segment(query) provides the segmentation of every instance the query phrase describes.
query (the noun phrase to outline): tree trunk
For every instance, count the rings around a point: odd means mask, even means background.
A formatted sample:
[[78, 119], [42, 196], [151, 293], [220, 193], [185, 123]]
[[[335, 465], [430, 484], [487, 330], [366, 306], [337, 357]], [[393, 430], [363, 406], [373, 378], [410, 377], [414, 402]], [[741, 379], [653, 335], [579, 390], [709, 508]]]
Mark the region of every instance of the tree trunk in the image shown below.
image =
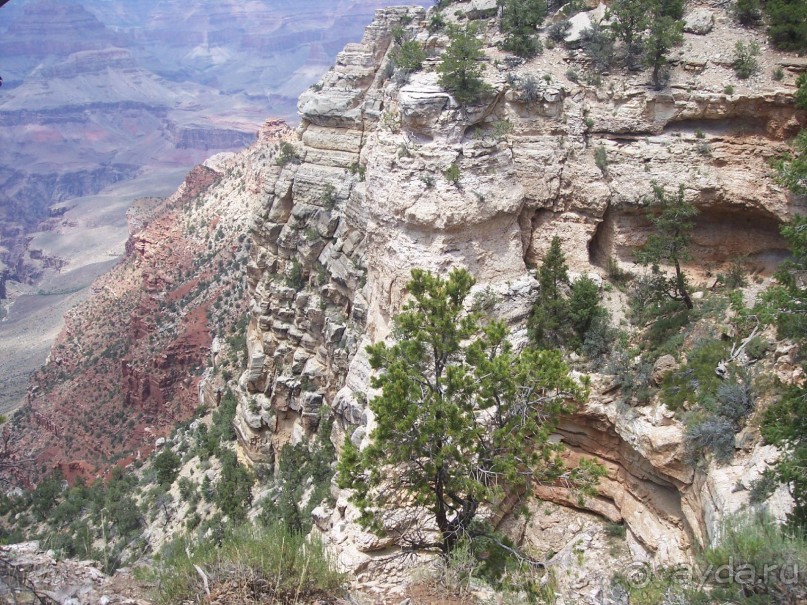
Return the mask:
[[686, 287], [686, 283], [678, 259], [675, 259], [676, 279], [676, 288], [683, 301], [688, 309], [693, 309], [694, 305]]

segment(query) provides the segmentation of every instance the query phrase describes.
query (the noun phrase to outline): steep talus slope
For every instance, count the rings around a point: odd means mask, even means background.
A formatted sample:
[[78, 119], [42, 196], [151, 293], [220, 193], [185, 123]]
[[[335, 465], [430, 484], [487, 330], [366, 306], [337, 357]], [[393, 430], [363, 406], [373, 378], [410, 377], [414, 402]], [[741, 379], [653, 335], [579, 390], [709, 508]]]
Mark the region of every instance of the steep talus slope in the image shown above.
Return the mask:
[[[731, 65], [706, 59], [710, 45], [729, 48], [748, 32], [738, 31], [721, 9], [702, 3], [717, 15], [714, 33], [706, 36], [687, 34], [668, 88], [657, 93], [648, 84], [646, 74], [613, 73], [599, 87], [567, 79], [568, 69], [588, 69], [584, 58], [549, 49], [534, 61], [508, 68], [505, 55], [492, 46], [498, 34], [493, 23], [483, 23], [487, 57], [486, 80], [495, 88], [484, 104], [461, 107], [438, 85], [433, 61], [402, 85], [385, 68], [390, 26], [414, 18], [417, 38], [436, 53], [448, 42], [445, 35], [425, 32], [423, 11], [381, 10], [360, 45], [348, 45], [332, 71], [299, 101], [302, 120], [296, 152], [302, 161], [286, 165], [255, 228], [249, 275], [254, 296], [248, 336], [249, 364], [237, 421], [245, 449], [253, 459], [272, 459], [280, 446], [315, 430], [323, 403], [335, 413], [334, 444], [348, 432], [358, 444], [366, 433], [369, 368], [363, 347], [389, 335], [391, 317], [400, 307], [412, 267], [444, 272], [457, 265], [469, 268], [482, 288], [490, 287], [503, 300], [494, 311], [512, 324], [521, 340], [537, 284], [531, 274], [555, 234], [559, 236], [573, 272], [601, 273], [609, 258], [631, 269], [634, 252], [650, 231], [641, 203], [656, 182], [671, 191], [684, 184], [686, 195], [699, 209], [691, 274], [706, 286], [718, 271], [740, 255], [759, 276], [767, 276], [786, 251], [778, 227], [796, 211], [795, 201], [772, 178], [769, 160], [780, 155], [806, 117], [792, 105], [793, 82], [802, 65], [768, 50], [763, 64], [788, 68], [784, 84], [762, 75], [724, 91]], [[747, 501], [748, 487], [776, 454], [752, 439], [731, 465], [698, 472], [682, 461], [683, 425], [661, 405], [630, 407], [605, 377], [594, 376], [594, 395], [584, 410], [563, 422], [560, 433], [573, 456], [594, 455], [610, 472], [586, 508], [614, 521], [625, 521], [631, 555], [665, 564], [683, 560], [714, 533], [723, 515]], [[317, 526], [335, 546], [345, 567], [363, 573], [373, 558], [389, 554], [390, 540], [374, 538], [354, 525], [355, 511], [341, 498], [333, 509], [317, 510]], [[564, 506], [556, 515], [567, 520], [552, 544], [565, 549], [583, 534], [603, 547], [587, 512], [575, 512], [577, 500], [559, 486], [541, 486], [535, 493]], [[521, 539], [538, 549], [548, 550], [540, 519], [521, 527]], [[460, 187], [448, 182], [441, 173], [453, 163], [460, 167]], [[496, 135], [496, 123], [507, 119], [514, 127], [507, 136]], [[532, 76], [537, 89], [526, 94], [517, 81]], [[595, 148], [606, 151], [607, 170], [596, 165]], [[458, 3], [458, 14], [471, 5]]]

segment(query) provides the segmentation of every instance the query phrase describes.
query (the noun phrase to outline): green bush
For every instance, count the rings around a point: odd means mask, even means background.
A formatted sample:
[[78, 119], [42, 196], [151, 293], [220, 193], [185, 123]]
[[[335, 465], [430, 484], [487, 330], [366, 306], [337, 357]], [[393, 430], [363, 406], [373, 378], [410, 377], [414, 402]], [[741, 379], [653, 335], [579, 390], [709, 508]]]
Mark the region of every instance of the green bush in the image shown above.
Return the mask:
[[664, 381], [662, 391], [662, 398], [667, 407], [674, 410], [681, 408], [687, 400], [691, 406], [714, 396], [721, 381], [715, 371], [719, 362], [724, 359], [727, 353], [727, 344], [717, 339], [703, 339], [696, 344], [688, 355], [688, 360], [686, 365], [678, 370], [669, 374]]
[[795, 94], [794, 101], [796, 106], [801, 109], [807, 109], [807, 73], [801, 73], [796, 80], [797, 90]]
[[526, 58], [532, 57], [542, 52], [543, 48], [541, 43], [536, 34], [536, 27], [542, 23], [547, 13], [547, 4], [545, 0], [501, 0], [501, 31], [506, 34], [502, 48], [507, 51]]
[[759, 44], [755, 41], [751, 41], [748, 45], [740, 41], [736, 41], [732, 65], [738, 78], [743, 79], [747, 79], [756, 73], [759, 68], [757, 57], [762, 53]]
[[745, 353], [752, 359], [761, 359], [770, 350], [771, 344], [768, 340], [760, 336], [755, 336], [749, 340], [745, 347]]
[[807, 0], [767, 0], [765, 4], [765, 12], [768, 18], [769, 25], [768, 30], [769, 37], [774, 45], [781, 50], [790, 51], [802, 51], [807, 49]]
[[280, 144], [279, 151], [276, 160], [276, 165], [283, 167], [290, 163], [299, 163], [300, 159], [294, 147], [291, 143], [285, 141]]
[[712, 588], [721, 590], [721, 603], [796, 603], [807, 596], [807, 589], [801, 577], [807, 565], [807, 542], [803, 534], [791, 533], [780, 527], [772, 517], [762, 511], [736, 515], [724, 521], [718, 544], [705, 550], [702, 558], [715, 569], [721, 568], [732, 570], [734, 574], [730, 582], [721, 581], [719, 586]]
[[760, 0], [736, 0], [732, 9], [732, 13], [735, 19], [745, 26], [753, 26], [759, 24], [762, 18], [762, 13]]
[[176, 541], [165, 547], [154, 571], [149, 573], [149, 578], [154, 582], [157, 602], [167, 604], [194, 602], [204, 597], [204, 587], [197, 566], [210, 578], [211, 589], [226, 582], [237, 586], [235, 594], [249, 594], [261, 602], [284, 603], [310, 602], [338, 597], [346, 584], [346, 576], [337, 572], [318, 539], [307, 540], [303, 535], [289, 531], [279, 523], [263, 528], [244, 526], [234, 529], [228, 525], [215, 539], [208, 539], [196, 544], [183, 540]]
[[414, 40], [410, 40], [402, 42], [391, 51], [390, 56], [394, 66], [406, 74], [421, 70], [423, 62], [426, 58], [426, 53], [420, 43]]
[[490, 87], [482, 80], [482, 66], [480, 62], [485, 56], [482, 50], [482, 41], [478, 39], [475, 27], [469, 27], [461, 29], [455, 27], [449, 30], [450, 43], [443, 56], [443, 60], [437, 68], [439, 75], [439, 82], [442, 87], [453, 94], [456, 100], [462, 104], [474, 103], [490, 91]]
[[592, 26], [581, 33], [580, 45], [583, 50], [593, 63], [596, 70], [601, 72], [609, 69], [615, 58], [614, 38], [606, 29], [597, 24], [593, 24]]
[[166, 448], [155, 457], [152, 466], [156, 473], [156, 479], [159, 484], [171, 486], [179, 472], [181, 462], [179, 456], [169, 448]]
[[447, 181], [455, 186], [458, 186], [461, 178], [461, 173], [459, 167], [453, 162], [447, 169], [443, 171], [443, 175]]
[[606, 313], [600, 304], [600, 290], [596, 282], [587, 276], [582, 276], [572, 283], [568, 300], [569, 314], [571, 325], [577, 338], [577, 343], [582, 343], [585, 339], [592, 326], [598, 318], [606, 317]]
[[570, 20], [566, 19], [557, 22], [548, 27], [547, 37], [557, 43], [562, 43], [565, 39], [571, 27]]
[[301, 290], [305, 284], [305, 278], [302, 265], [295, 257], [289, 265], [285, 279], [287, 286], [296, 290], [297, 291]]
[[229, 450], [225, 450], [219, 456], [222, 463], [221, 477], [215, 488], [214, 501], [221, 512], [232, 520], [240, 521], [245, 519], [247, 510], [252, 500], [252, 488], [254, 481], [252, 473], [239, 463], [235, 453]]
[[[315, 440], [311, 443], [287, 444], [280, 451], [278, 475], [276, 479], [277, 497], [265, 499], [260, 516], [261, 522], [266, 524], [281, 523], [291, 531], [308, 534], [312, 526], [311, 511], [325, 500], [330, 499], [330, 485], [334, 472], [331, 466], [336, 457], [335, 450], [330, 440], [332, 420], [322, 420]], [[308, 488], [312, 488], [304, 502], [304, 496]]]
[[595, 150], [594, 158], [595, 160], [595, 164], [600, 171], [603, 175], [607, 175], [608, 159], [606, 150], [604, 146], [600, 145]]

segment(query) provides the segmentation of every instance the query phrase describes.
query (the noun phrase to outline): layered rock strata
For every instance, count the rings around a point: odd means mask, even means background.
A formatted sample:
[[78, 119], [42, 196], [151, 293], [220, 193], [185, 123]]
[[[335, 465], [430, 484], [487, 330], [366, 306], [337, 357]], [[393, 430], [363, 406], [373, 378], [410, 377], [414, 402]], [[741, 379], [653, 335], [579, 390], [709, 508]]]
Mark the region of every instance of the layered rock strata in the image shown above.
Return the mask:
[[[363, 346], [389, 336], [391, 317], [400, 308], [411, 269], [418, 267], [442, 273], [460, 265], [474, 273], [480, 290], [490, 288], [500, 299], [494, 312], [508, 320], [520, 340], [538, 286], [532, 274], [553, 236], [558, 235], [573, 272], [602, 275], [609, 260], [629, 269], [650, 228], [642, 210], [655, 182], [671, 192], [683, 185], [686, 198], [698, 207], [691, 275], [705, 283], [734, 258], [745, 257], [751, 269], [764, 278], [785, 252], [778, 229], [800, 207], [772, 177], [768, 161], [786, 151], [786, 140], [804, 124], [805, 115], [792, 106], [793, 82], [800, 67], [768, 50], [763, 63], [787, 68], [784, 84], [762, 76], [724, 91], [729, 67], [706, 57], [710, 46], [730, 49], [740, 36], [726, 14], [705, 3], [692, 8], [713, 11], [714, 29], [709, 35], [687, 34], [667, 89], [655, 92], [644, 74], [614, 73], [591, 85], [567, 74], [590, 68], [583, 55], [555, 49], [528, 63], [512, 60], [494, 47], [499, 35], [493, 21], [481, 23], [486, 46], [485, 78], [493, 90], [479, 105], [461, 106], [439, 86], [435, 58], [407, 80], [389, 68], [390, 29], [402, 25], [436, 57], [449, 41], [444, 33], [429, 34], [423, 9], [382, 9], [360, 44], [348, 45], [320, 83], [300, 98], [301, 125], [292, 144], [296, 158], [285, 165], [255, 221], [249, 275], [252, 299], [248, 336], [249, 358], [237, 422], [244, 449], [253, 460], [272, 461], [283, 444], [311, 437], [324, 413], [338, 419], [332, 439], [338, 446], [346, 433], [359, 444], [373, 422], [367, 408], [370, 370]], [[588, 530], [591, 514], [627, 525], [629, 556], [667, 565], [689, 559], [696, 543], [708, 543], [723, 516], [747, 502], [749, 484], [776, 455], [750, 438], [731, 466], [697, 472], [682, 462], [682, 425], [664, 406], [630, 407], [605, 379], [596, 379], [593, 397], [581, 412], [565, 420], [559, 432], [572, 457], [594, 456], [609, 469], [596, 497], [579, 513], [572, 497], [556, 487], [535, 488], [540, 499], [562, 504], [567, 515], [579, 515], [563, 533], [566, 547]], [[341, 495], [334, 509], [317, 509], [316, 522], [348, 568], [362, 576], [375, 558], [389, 554], [392, 544], [365, 534], [353, 522], [357, 516]], [[537, 524], [521, 528], [521, 540], [537, 549], [548, 543]], [[454, 163], [460, 170], [459, 184], [450, 183], [441, 173]], [[595, 161], [596, 149], [604, 149], [606, 163]], [[459, 15], [473, 3], [457, 3]]]

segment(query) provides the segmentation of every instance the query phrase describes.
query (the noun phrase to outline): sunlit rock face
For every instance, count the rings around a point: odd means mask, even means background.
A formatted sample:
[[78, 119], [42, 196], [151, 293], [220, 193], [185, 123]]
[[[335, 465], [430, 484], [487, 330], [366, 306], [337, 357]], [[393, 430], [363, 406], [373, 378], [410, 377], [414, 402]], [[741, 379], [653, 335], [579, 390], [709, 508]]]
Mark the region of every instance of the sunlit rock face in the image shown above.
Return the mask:
[[[558, 235], [572, 273], [605, 276], [608, 262], [636, 271], [634, 253], [652, 231], [643, 208], [655, 182], [673, 192], [680, 186], [700, 211], [693, 234], [693, 260], [686, 268], [698, 287], [710, 287], [716, 273], [740, 256], [763, 281], [786, 252], [778, 226], [804, 208], [773, 179], [768, 160], [781, 154], [806, 117], [792, 105], [794, 71], [783, 85], [767, 79], [740, 84], [731, 96], [723, 91], [727, 67], [702, 62], [711, 40], [689, 34], [668, 88], [659, 93], [648, 85], [647, 74], [616, 72], [598, 87], [567, 78], [570, 68], [584, 70], [561, 49], [547, 50], [533, 61], [511, 67], [496, 46], [498, 31], [493, 21], [481, 26], [486, 45], [485, 78], [494, 91], [477, 104], [462, 108], [439, 85], [435, 65], [449, 38], [426, 30], [427, 14], [421, 11], [388, 9], [367, 29], [361, 43], [346, 45], [334, 68], [299, 98], [301, 122], [295, 147], [299, 160], [285, 166], [254, 224], [249, 279], [252, 294], [247, 370], [241, 378], [242, 398], [236, 423], [244, 450], [254, 461], [272, 461], [284, 444], [312, 436], [324, 414], [336, 418], [332, 439], [338, 448], [347, 434], [358, 445], [372, 428], [370, 370], [364, 347], [390, 335], [391, 319], [402, 306], [411, 269], [418, 267], [446, 274], [452, 267], [465, 267], [499, 298], [493, 312], [508, 321], [521, 343], [537, 286], [534, 275], [553, 237]], [[581, 506], [574, 495], [560, 486], [538, 486], [531, 519], [516, 521], [505, 501], [493, 518], [533, 552], [552, 552], [571, 566], [581, 545], [589, 551], [563, 588], [591, 597], [619, 566], [636, 559], [666, 566], [685, 561], [718, 533], [722, 518], [748, 502], [748, 486], [777, 455], [749, 432], [730, 466], [694, 469], [683, 457], [684, 424], [658, 401], [634, 408], [614, 386], [612, 377], [594, 374], [589, 404], [562, 422], [558, 435], [569, 447], [568, 458], [595, 457], [609, 471], [596, 496]], [[315, 522], [344, 565], [362, 580], [394, 586], [407, 578], [386, 566], [375, 575], [372, 566], [389, 555], [390, 541], [372, 539], [355, 522], [357, 513], [342, 496], [333, 508], [317, 508]], [[404, 24], [432, 53], [423, 70], [403, 79], [388, 68], [391, 27]], [[741, 32], [721, 16], [714, 33], [721, 48], [731, 48]], [[602, 520], [623, 523], [627, 533], [622, 551], [614, 553]], [[442, 175], [452, 163], [460, 167], [459, 187]], [[627, 300], [611, 296], [612, 311], [622, 318]], [[528, 96], [513, 77], [534, 79]], [[595, 149], [604, 148], [608, 166], [597, 166]], [[766, 62], [787, 65], [788, 58], [771, 53]], [[510, 124], [506, 135], [496, 134], [504, 120]], [[459, 3], [458, 14], [472, 5]]]

